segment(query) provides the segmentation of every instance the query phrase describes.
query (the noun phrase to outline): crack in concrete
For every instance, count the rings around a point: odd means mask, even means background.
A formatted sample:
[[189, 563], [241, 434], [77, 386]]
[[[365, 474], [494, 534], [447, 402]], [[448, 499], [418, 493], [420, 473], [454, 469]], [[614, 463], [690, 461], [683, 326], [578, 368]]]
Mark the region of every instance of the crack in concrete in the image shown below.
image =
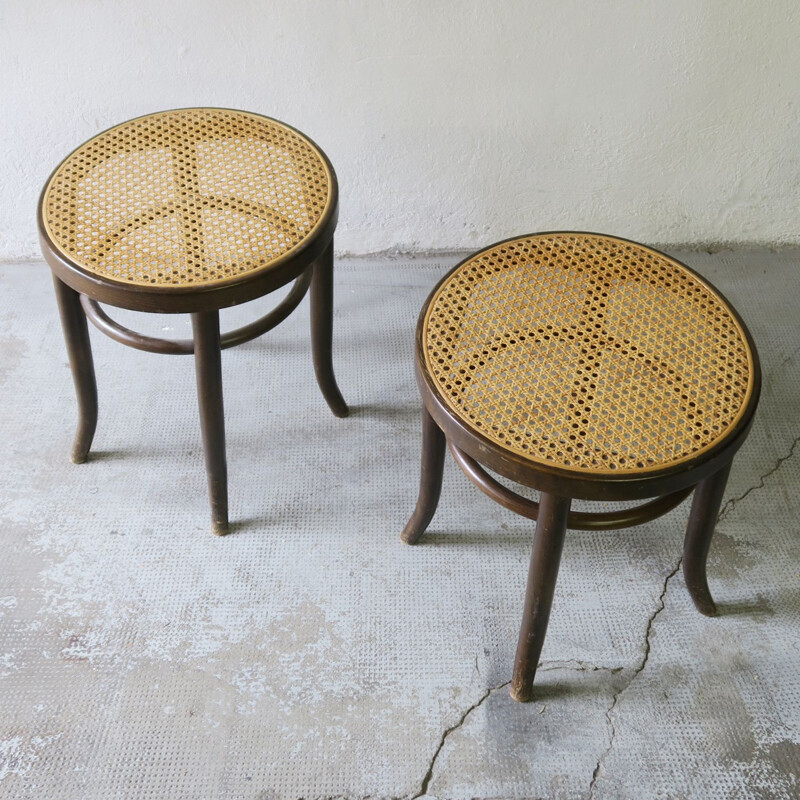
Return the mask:
[[427, 794], [427, 790], [433, 775], [436, 762], [448, 736], [454, 731], [460, 728], [472, 712], [478, 708], [494, 693], [510, 685], [511, 681], [509, 680], [495, 687], [491, 687], [483, 694], [481, 698], [468, 708], [457, 722], [445, 730], [442, 735], [431, 760], [426, 774], [421, 782], [420, 791], [410, 799], [417, 800]]
[[592, 664], [593, 663], [577, 660], [571, 660], [569, 661], [563, 661], [541, 662], [537, 669], [537, 673], [547, 671], [560, 670], [558, 669], [586, 672], [591, 672], [602, 671], [614, 674], [618, 673], [624, 670], [624, 666], [611, 667]]
[[718, 516], [718, 522], [723, 520], [729, 512], [740, 502], [753, 492], [764, 487], [767, 479], [772, 475], [779, 470], [782, 465], [794, 455], [795, 448], [800, 440], [800, 435], [793, 442], [787, 455], [779, 458], [771, 469], [770, 469], [759, 478], [758, 484], [749, 487], [741, 496], [729, 499], [724, 505]]
[[[431, 759], [428, 770], [421, 783], [420, 791], [409, 800], [416, 800], [426, 795], [429, 784], [432, 779], [436, 762], [448, 736], [462, 726], [471, 713], [479, 707], [494, 693], [510, 685], [511, 681], [505, 681], [497, 686], [489, 688], [478, 701], [468, 708], [455, 724], [444, 731], [440, 739], [438, 746]], [[568, 670], [588, 672], [605, 671], [614, 674], [623, 671], [624, 667], [609, 667], [596, 665], [585, 661], [572, 660], [566, 661], [542, 662], [538, 668], [538, 672], [558, 670]]]
[[668, 588], [670, 582], [680, 570], [683, 560], [682, 555], [678, 560], [673, 570], [666, 576], [659, 599], [659, 604], [649, 618], [645, 631], [643, 656], [638, 666], [634, 668], [628, 681], [614, 694], [611, 704], [606, 712], [606, 718], [610, 731], [609, 744], [598, 760], [592, 775], [588, 796], [589, 800], [594, 798], [595, 786], [604, 762], [606, 758], [613, 748], [616, 735], [616, 726], [612, 715], [622, 694], [628, 689], [637, 677], [644, 669], [648, 661], [651, 650], [650, 639], [654, 622], [665, 607], [665, 599]]
[[[596, 783], [605, 760], [613, 748], [616, 735], [616, 726], [612, 715], [622, 694], [627, 691], [637, 677], [644, 669], [648, 661], [651, 649], [650, 638], [654, 622], [658, 616], [665, 608], [665, 599], [669, 584], [672, 579], [680, 570], [683, 560], [682, 555], [673, 570], [666, 576], [659, 599], [659, 604], [650, 617], [645, 632], [644, 653], [641, 662], [633, 671], [628, 681], [615, 693], [610, 706], [606, 712], [606, 717], [610, 732], [609, 744], [598, 760], [590, 780], [588, 799], [593, 800]], [[800, 441], [800, 436], [794, 439], [787, 455], [779, 458], [770, 470], [763, 474], [760, 478], [758, 484], [749, 488], [739, 497], [728, 500], [721, 510], [717, 517], [717, 524], [722, 521], [727, 512], [751, 493], [764, 487], [766, 480], [780, 468], [784, 462], [793, 457], [796, 446]]]

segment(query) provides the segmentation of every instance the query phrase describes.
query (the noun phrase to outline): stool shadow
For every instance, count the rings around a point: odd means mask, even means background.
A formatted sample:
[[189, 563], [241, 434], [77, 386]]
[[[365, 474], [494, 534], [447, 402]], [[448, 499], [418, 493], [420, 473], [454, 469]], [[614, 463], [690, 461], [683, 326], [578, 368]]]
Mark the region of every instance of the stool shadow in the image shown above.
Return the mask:
[[162, 461], [168, 459], [173, 464], [176, 457], [194, 458], [199, 453], [202, 460], [202, 448], [197, 448], [183, 452], [178, 451], [174, 446], [167, 443], [159, 447], [149, 443], [140, 447], [135, 447], [107, 450], [90, 450], [86, 463], [96, 462], [100, 463], [118, 460], [145, 461]]
[[578, 671], [567, 668], [563, 670], [564, 675], [548, 683], [548, 676], [552, 676], [556, 670], [539, 669], [534, 682], [534, 693], [530, 704], [534, 705], [556, 700], [586, 696], [597, 697], [605, 688], [616, 685], [617, 677], [623, 670], [611, 670], [599, 669], [590, 673], [588, 677], [581, 676]]
[[[755, 617], [766, 616], [774, 616], [776, 611], [765, 597], [761, 595], [757, 595], [755, 600], [739, 602], [717, 603], [717, 608], [718, 616], [751, 616]], [[797, 598], [792, 602], [787, 604], [791, 606], [797, 607], [799, 602]]]
[[251, 517], [230, 521], [228, 527], [228, 533], [220, 538], [227, 538], [236, 535], [247, 533], [252, 534], [265, 531], [270, 526], [270, 518], [263, 516], [261, 517]]
[[527, 547], [531, 545], [533, 540], [533, 528], [529, 535], [525, 532], [515, 533], [508, 531], [496, 532], [477, 531], [473, 533], [461, 531], [457, 532], [427, 531], [413, 547], [418, 547], [428, 545], [432, 547], [454, 546], [465, 545], [469, 546], [478, 543], [483, 543], [497, 545], [509, 549], [518, 549], [522, 546]]
[[111, 461], [135, 455], [137, 451], [133, 449], [119, 449], [115, 450], [90, 450], [87, 458], [86, 463]]
[[421, 407], [418, 405], [387, 405], [369, 403], [350, 406], [350, 416], [357, 416], [371, 417], [386, 421], [393, 421], [400, 420], [407, 421], [412, 419], [416, 422], [421, 420]]

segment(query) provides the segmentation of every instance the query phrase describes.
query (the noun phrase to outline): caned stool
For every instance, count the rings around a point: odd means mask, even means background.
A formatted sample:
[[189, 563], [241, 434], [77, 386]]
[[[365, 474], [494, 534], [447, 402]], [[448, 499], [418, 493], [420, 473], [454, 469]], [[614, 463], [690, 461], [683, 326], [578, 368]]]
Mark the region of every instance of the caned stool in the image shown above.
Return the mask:
[[[733, 457], [750, 431], [760, 392], [760, 368], [753, 340], [736, 311], [715, 288], [685, 265], [651, 248], [611, 236], [569, 232], [531, 235], [504, 241], [465, 259], [443, 278], [425, 302], [416, 331], [416, 374], [424, 405], [422, 471], [419, 500], [401, 538], [413, 545], [431, 522], [439, 499], [446, 442], [458, 464], [481, 490], [504, 506], [537, 522], [511, 689], [514, 699], [529, 701], [548, 622], [566, 529], [615, 529], [647, 522], [674, 508], [695, 489], [682, 555], [686, 585], [699, 612], [711, 616], [717, 611], [706, 580], [706, 558]], [[632, 509], [594, 513], [570, 510], [572, 498], [601, 501], [648, 500]], [[511, 491], [483, 468], [541, 492], [538, 504]]]
[[[77, 464], [87, 459], [97, 422], [97, 391], [86, 317], [114, 340], [138, 349], [167, 354], [194, 354], [200, 415], [214, 533], [225, 534], [228, 528], [227, 477], [220, 350], [256, 338], [286, 318], [311, 287], [311, 344], [316, 378], [332, 413], [343, 418], [349, 412], [335, 381], [331, 357], [333, 284], [333, 238], [338, 212], [337, 176], [324, 153], [305, 135], [276, 120], [246, 112], [212, 108], [192, 108], [152, 114], [134, 119], [99, 134], [69, 155], [54, 171], [41, 194], [37, 215], [43, 253], [51, 268], [79, 406], [79, 423], [71, 458]], [[113, 321], [100, 306], [100, 302], [137, 311], [191, 314], [193, 340], [164, 340], [134, 332]], [[218, 310], [266, 295], [294, 280], [288, 295], [267, 315], [239, 329], [220, 334]]]

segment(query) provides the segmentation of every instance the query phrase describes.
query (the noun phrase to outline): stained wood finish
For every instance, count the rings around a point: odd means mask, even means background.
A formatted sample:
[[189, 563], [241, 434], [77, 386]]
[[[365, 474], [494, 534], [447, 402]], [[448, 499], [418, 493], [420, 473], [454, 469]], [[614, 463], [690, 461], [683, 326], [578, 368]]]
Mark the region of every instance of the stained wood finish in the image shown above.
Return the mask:
[[197, 389], [212, 519], [212, 529], [215, 534], [222, 535], [228, 533], [228, 499], [226, 454], [219, 321], [219, 313], [214, 311], [192, 313], [193, 335]]
[[425, 531], [433, 518], [439, 501], [443, 477], [446, 441], [444, 434], [423, 405], [422, 414], [422, 456], [420, 486], [417, 504], [414, 512], [401, 535], [401, 540], [408, 544], [415, 544]]
[[525, 595], [524, 609], [515, 660], [514, 671], [510, 691], [512, 698], [524, 702], [532, 699], [534, 679], [546, 634], [557, 578], [571, 500], [567, 498], [559, 497], [544, 493], [541, 499], [539, 517], [537, 521]]
[[71, 454], [71, 460], [77, 464], [86, 461], [96, 429], [98, 414], [98, 400], [95, 374], [87, 321], [80, 302], [80, 297], [77, 292], [54, 276], [54, 284], [63, 331], [78, 402], [79, 418], [78, 426]]
[[336, 382], [333, 369], [332, 358], [333, 304], [333, 242], [331, 241], [327, 248], [313, 266], [310, 295], [312, 352], [316, 378], [320, 389], [333, 414], [338, 417], [346, 417], [349, 411]]
[[[424, 407], [423, 424], [423, 474], [417, 508], [402, 535], [403, 542], [417, 542], [432, 518], [438, 501], [440, 481], [439, 461], [447, 441], [459, 465], [484, 492], [506, 507], [529, 518], [538, 518], [525, 612], [511, 693], [518, 700], [530, 699], [537, 660], [543, 643], [565, 527], [610, 529], [644, 522], [669, 511], [694, 489], [695, 494], [685, 540], [684, 567], [687, 585], [697, 608], [704, 614], [716, 613], [706, 579], [706, 558], [732, 460], [750, 432], [760, 395], [761, 373], [756, 347], [744, 322], [723, 295], [699, 276], [725, 306], [743, 336], [751, 358], [748, 391], [739, 414], [719, 440], [696, 454], [662, 468], [608, 472], [572, 469], [527, 458], [469, 424], [442, 395], [425, 357], [425, 326], [432, 300], [445, 282], [475, 256], [468, 257], [442, 278], [424, 304], [417, 324], [415, 372]], [[599, 514], [568, 511], [572, 499], [606, 501], [631, 501], [658, 498], [628, 511]], [[512, 492], [488, 474], [485, 467], [502, 477], [540, 491], [543, 497], [539, 507]], [[458, 337], [458, 319], [451, 328], [439, 328], [445, 336]], [[467, 300], [459, 300], [455, 307], [469, 308]], [[687, 275], [696, 275], [690, 268], [680, 265]], [[463, 282], [465, 292], [470, 292], [469, 282]], [[564, 233], [574, 242], [575, 232]], [[521, 332], [512, 332], [509, 337], [516, 339]], [[558, 231], [547, 236], [558, 237]]]
[[686, 584], [696, 608], [706, 616], [716, 616], [717, 609], [707, 584], [706, 565], [707, 557], [732, 464], [731, 462], [716, 473], [704, 479], [696, 486], [691, 510], [684, 541], [683, 560], [683, 570]]

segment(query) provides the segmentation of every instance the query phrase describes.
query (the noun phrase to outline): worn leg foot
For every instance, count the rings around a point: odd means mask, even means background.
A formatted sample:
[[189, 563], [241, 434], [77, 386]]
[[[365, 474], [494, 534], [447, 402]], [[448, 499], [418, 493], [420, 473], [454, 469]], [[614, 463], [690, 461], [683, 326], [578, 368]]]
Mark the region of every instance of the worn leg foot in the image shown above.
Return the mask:
[[514, 671], [510, 692], [512, 698], [521, 702], [532, 700], [534, 679], [546, 633], [555, 588], [571, 500], [567, 498], [558, 497], [542, 492], [526, 589], [524, 611], [515, 659]]
[[349, 410], [336, 383], [332, 362], [333, 296], [333, 241], [314, 264], [310, 289], [312, 353], [317, 382], [327, 403], [336, 417], [347, 417]]
[[81, 305], [80, 294], [53, 275], [60, 316], [79, 407], [79, 421], [70, 459], [75, 463], [82, 463], [86, 461], [97, 425], [98, 408], [97, 389], [91, 348], [86, 317]]
[[401, 535], [401, 540], [408, 544], [415, 544], [425, 531], [433, 518], [440, 496], [443, 475], [446, 437], [423, 405], [422, 415], [423, 425], [422, 458], [420, 488], [416, 508]]
[[227, 473], [220, 344], [219, 315], [217, 311], [192, 313], [193, 335], [198, 398], [211, 510], [213, 533], [224, 536], [228, 531], [228, 508]]
[[708, 588], [706, 572], [706, 561], [732, 462], [728, 462], [726, 466], [697, 484], [694, 491], [694, 496], [684, 542], [683, 559], [683, 570], [686, 584], [696, 608], [706, 616], [716, 616], [716, 606]]

